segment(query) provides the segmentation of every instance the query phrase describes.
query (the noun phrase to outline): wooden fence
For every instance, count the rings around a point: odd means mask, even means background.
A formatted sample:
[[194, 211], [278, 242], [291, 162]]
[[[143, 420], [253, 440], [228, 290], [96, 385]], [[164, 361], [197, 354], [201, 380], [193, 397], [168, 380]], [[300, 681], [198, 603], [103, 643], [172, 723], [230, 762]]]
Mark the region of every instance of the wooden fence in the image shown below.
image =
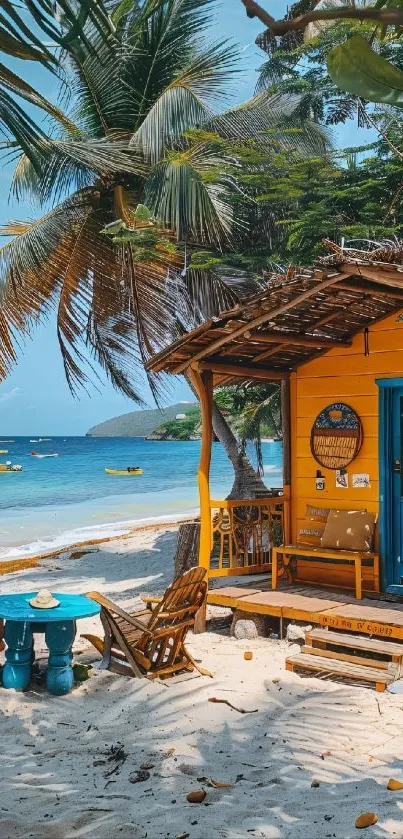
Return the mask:
[[212, 546], [210, 561], [209, 576], [215, 577], [259, 573], [271, 571], [271, 550], [273, 546], [281, 544], [284, 540], [284, 508], [287, 501], [284, 497], [269, 497], [256, 500], [211, 500]]

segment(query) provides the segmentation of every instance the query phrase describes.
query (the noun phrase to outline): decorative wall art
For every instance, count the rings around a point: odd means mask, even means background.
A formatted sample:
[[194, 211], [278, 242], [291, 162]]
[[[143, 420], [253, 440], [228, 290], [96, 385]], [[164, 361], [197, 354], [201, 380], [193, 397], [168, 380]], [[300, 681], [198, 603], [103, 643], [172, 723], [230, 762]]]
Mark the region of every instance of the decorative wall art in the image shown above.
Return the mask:
[[367, 473], [356, 473], [358, 474], [353, 474], [352, 479], [352, 488], [370, 488], [371, 486], [370, 479], [370, 475]]
[[335, 484], [336, 488], [347, 489], [349, 485], [349, 481], [348, 474], [344, 469], [337, 469], [335, 475]]
[[325, 478], [320, 471], [321, 470], [317, 470], [316, 475], [315, 482], [316, 490], [321, 491], [325, 490]]
[[363, 437], [361, 421], [353, 409], [344, 403], [334, 403], [323, 409], [316, 418], [311, 430], [311, 450], [314, 458], [323, 467], [334, 470], [339, 470], [351, 463], [360, 451]]

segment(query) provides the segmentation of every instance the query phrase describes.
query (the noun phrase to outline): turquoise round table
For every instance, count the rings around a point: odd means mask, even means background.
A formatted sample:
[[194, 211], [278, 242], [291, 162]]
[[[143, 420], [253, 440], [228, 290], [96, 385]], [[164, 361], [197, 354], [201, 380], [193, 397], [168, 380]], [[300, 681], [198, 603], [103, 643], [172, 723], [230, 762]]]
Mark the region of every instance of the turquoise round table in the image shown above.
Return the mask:
[[5, 620], [4, 638], [7, 644], [5, 665], [3, 669], [3, 687], [24, 690], [29, 686], [34, 655], [34, 633], [44, 633], [49, 655], [46, 677], [46, 686], [50, 693], [62, 696], [71, 690], [74, 680], [72, 665], [72, 646], [76, 633], [76, 623], [78, 619], [99, 614], [100, 606], [94, 601], [82, 595], [56, 593], [52, 595], [60, 602], [57, 607], [50, 609], [40, 609], [30, 606], [29, 602], [38, 592], [0, 595], [0, 617]]

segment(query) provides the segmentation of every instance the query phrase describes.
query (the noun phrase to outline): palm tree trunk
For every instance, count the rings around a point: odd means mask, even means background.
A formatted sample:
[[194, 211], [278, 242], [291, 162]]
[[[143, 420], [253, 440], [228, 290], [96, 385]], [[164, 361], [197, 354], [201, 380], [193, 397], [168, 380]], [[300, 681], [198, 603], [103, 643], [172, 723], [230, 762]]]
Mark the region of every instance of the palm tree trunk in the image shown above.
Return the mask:
[[[258, 474], [244, 452], [241, 444], [235, 435], [216, 404], [213, 399], [212, 412], [212, 423], [214, 433], [222, 445], [234, 469], [234, 480], [233, 485], [227, 499], [242, 500], [246, 500], [266, 497], [269, 492], [261, 477]], [[196, 398], [197, 395], [190, 378], [185, 373], [185, 377]]]
[[232, 499], [244, 500], [260, 498], [268, 496], [268, 490], [263, 481], [256, 471], [246, 455], [239, 440], [238, 440], [217, 406], [213, 400], [212, 420], [214, 433], [223, 446], [233, 466], [235, 475], [233, 486], [227, 498]]

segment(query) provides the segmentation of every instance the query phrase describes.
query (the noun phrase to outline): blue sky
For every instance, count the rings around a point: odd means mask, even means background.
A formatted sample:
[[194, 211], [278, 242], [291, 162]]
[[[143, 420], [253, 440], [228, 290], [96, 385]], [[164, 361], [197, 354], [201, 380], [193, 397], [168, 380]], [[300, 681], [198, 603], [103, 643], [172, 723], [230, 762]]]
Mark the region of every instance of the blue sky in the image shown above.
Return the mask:
[[[38, 328], [31, 339], [21, 347], [16, 367], [6, 381], [0, 384], [0, 436], [37, 435], [83, 435], [89, 427], [110, 417], [136, 409], [130, 400], [118, 394], [107, 381], [101, 380], [99, 390], [91, 386], [88, 395], [83, 394], [79, 399], [73, 398], [66, 383], [58, 345], [54, 318], [50, 318], [46, 324]], [[257, 69], [264, 59], [263, 53], [258, 50], [254, 43], [255, 35], [263, 29], [259, 22], [247, 18], [240, 0], [224, 0], [218, 8], [213, 34], [215, 39], [228, 38], [235, 40], [243, 49], [242, 72], [236, 83], [236, 98], [241, 102], [253, 93]], [[3, 167], [1, 175], [0, 206], [0, 225], [11, 219], [32, 217], [37, 212], [26, 204], [7, 201], [11, 177], [11, 167]], [[167, 403], [192, 398], [186, 382], [174, 379]], [[44, 74], [33, 65], [30, 82], [37, 85], [48, 96], [55, 96], [47, 79], [44, 85]], [[351, 145], [354, 141], [354, 129], [349, 126], [343, 128], [340, 137], [340, 145]], [[282, 0], [275, 0], [275, 16], [280, 17], [284, 14], [285, 4]], [[144, 379], [143, 391], [145, 399], [152, 405], [152, 398]]]

